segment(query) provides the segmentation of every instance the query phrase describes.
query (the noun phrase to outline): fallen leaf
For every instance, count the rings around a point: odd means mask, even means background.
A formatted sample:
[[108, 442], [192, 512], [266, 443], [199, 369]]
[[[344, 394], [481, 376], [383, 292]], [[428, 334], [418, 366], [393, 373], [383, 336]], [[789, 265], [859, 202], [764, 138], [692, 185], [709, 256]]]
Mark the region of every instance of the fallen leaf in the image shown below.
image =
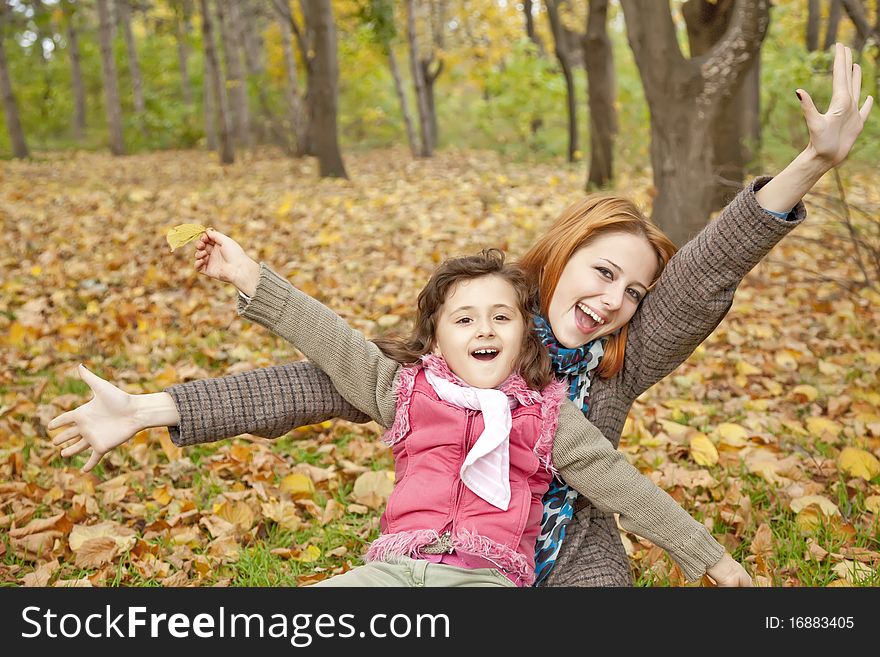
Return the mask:
[[719, 457], [718, 452], [715, 446], [704, 433], [697, 433], [690, 438], [690, 453], [691, 457], [698, 465], [707, 466], [717, 465]]
[[851, 447], [846, 447], [841, 452], [838, 458], [838, 466], [846, 473], [854, 477], [860, 477], [867, 480], [874, 479], [880, 472], [880, 461], [872, 454], [862, 449]]
[[294, 499], [303, 498], [312, 498], [315, 492], [314, 482], [306, 475], [299, 473], [295, 473], [287, 475], [283, 478], [280, 485], [280, 489], [289, 495]]
[[76, 552], [90, 539], [107, 537], [112, 539], [117, 545], [119, 551], [124, 552], [134, 546], [137, 540], [135, 531], [128, 527], [112, 521], [105, 521], [92, 525], [74, 525], [68, 539], [68, 543], [71, 550]]
[[353, 500], [374, 509], [378, 509], [384, 505], [394, 488], [394, 471], [369, 471], [362, 474], [356, 479], [351, 496]]
[[809, 506], [814, 505], [818, 506], [821, 511], [827, 516], [838, 515], [840, 514], [838, 507], [829, 498], [819, 495], [807, 495], [791, 500], [790, 507], [796, 514]]
[[84, 541], [75, 552], [75, 565], [82, 568], [96, 568], [106, 563], [111, 563], [119, 551], [119, 545], [116, 540], [108, 536], [99, 536], [101, 537], [91, 538]]
[[756, 555], [767, 556], [773, 553], [773, 543], [772, 530], [766, 523], [762, 523], [756, 532], [752, 540], [750, 547], [750, 552]]

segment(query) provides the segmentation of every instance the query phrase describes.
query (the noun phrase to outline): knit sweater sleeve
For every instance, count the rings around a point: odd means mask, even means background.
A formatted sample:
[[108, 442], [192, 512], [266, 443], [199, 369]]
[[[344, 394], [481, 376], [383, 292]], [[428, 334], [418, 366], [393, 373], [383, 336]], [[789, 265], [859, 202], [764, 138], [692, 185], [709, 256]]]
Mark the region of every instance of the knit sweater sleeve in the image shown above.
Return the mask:
[[668, 263], [652, 291], [647, 295], [629, 325], [624, 364], [622, 369], [623, 381], [633, 399], [679, 366], [717, 326], [731, 307], [735, 291], [746, 274], [787, 234], [806, 218], [806, 209], [801, 201], [785, 220], [762, 209], [754, 194], [771, 179], [764, 176], [753, 181], [712, 221], [696, 236], [681, 248]]
[[668, 552], [681, 568], [688, 580], [697, 580], [724, 555], [724, 549], [711, 535], [705, 527], [694, 519], [670, 496], [628, 462], [623, 454], [614, 448], [595, 426], [590, 423], [572, 401], [562, 404], [553, 450], [553, 464], [565, 481], [603, 511], [620, 513], [620, 525], [625, 529], [650, 540]]
[[384, 355], [375, 344], [367, 340], [362, 333], [352, 328], [341, 318], [324, 305], [300, 291], [261, 262], [259, 282], [255, 293], [249, 302], [239, 297], [238, 310], [240, 315], [265, 327], [291, 343], [330, 377], [333, 385], [346, 400], [385, 427], [391, 426], [395, 415], [396, 403], [394, 394], [398, 364]]

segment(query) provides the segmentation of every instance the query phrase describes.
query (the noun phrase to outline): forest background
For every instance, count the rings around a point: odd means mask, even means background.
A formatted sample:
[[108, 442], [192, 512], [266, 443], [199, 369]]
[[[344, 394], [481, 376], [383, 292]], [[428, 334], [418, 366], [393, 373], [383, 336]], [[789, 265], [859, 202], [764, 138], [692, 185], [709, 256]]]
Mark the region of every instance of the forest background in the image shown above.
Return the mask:
[[[0, 5], [0, 199], [4, 252], [0, 258], [0, 582], [12, 585], [292, 585], [312, 582], [357, 565], [393, 484], [392, 462], [375, 426], [333, 422], [297, 429], [273, 441], [247, 436], [180, 450], [162, 429], [144, 431], [84, 476], [81, 458], [61, 460], [44, 426], [50, 418], [90, 398], [74, 367], [81, 362], [129, 392], [155, 392], [173, 383], [271, 365], [297, 358], [295, 349], [235, 317], [232, 291], [195, 275], [185, 248], [170, 255], [163, 233], [184, 221], [213, 225], [371, 335], [405, 328], [418, 290], [440, 258], [494, 245], [519, 255], [568, 203], [597, 188], [632, 196], [681, 244], [751, 176], [778, 171], [805, 145], [806, 133], [794, 90], [806, 88], [823, 111], [830, 96], [831, 44], [850, 43], [863, 69], [863, 94], [879, 95], [880, 2], [850, 0], [675, 0], [554, 0], [515, 3], [502, 0], [244, 0], [4, 0]], [[880, 122], [873, 115], [846, 164], [825, 178], [806, 199], [810, 217], [747, 278], [728, 317], [684, 366], [640, 398], [629, 416], [621, 447], [629, 458], [705, 523], [763, 585], [877, 585], [880, 581], [880, 416], [878, 314], [880, 295]], [[683, 585], [679, 568], [648, 541], [623, 533], [639, 585]]]

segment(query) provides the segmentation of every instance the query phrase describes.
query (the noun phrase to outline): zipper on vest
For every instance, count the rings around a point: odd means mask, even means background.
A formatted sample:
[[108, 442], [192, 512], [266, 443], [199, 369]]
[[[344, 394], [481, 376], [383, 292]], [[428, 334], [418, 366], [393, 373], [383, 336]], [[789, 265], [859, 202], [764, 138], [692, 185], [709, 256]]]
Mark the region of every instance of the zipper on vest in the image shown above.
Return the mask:
[[[454, 528], [456, 518], [465, 486], [459, 475], [456, 486], [456, 492], [455, 499], [450, 519], [449, 527], [443, 534], [448, 536]], [[470, 409], [466, 410], [467, 419], [466, 428], [463, 441], [463, 453], [467, 455], [468, 446], [472, 431], [473, 420], [477, 412]], [[449, 552], [453, 552], [454, 548], [450, 547]]]

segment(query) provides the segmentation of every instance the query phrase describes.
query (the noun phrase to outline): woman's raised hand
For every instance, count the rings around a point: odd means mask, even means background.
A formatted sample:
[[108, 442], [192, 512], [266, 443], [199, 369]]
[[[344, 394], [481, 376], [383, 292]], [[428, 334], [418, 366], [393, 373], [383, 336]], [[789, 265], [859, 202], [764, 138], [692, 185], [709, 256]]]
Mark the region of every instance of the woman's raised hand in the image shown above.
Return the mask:
[[79, 439], [61, 450], [62, 457], [74, 456], [91, 447], [91, 456], [82, 471], [87, 472], [93, 469], [107, 452], [128, 440], [143, 428], [137, 414], [138, 406], [135, 396], [125, 392], [90, 371], [81, 364], [77, 368], [80, 377], [91, 389], [93, 397], [89, 402], [54, 418], [48, 423], [47, 428], [52, 430], [69, 425], [52, 439], [55, 446]]
[[200, 236], [196, 246], [195, 261], [195, 267], [197, 271], [209, 277], [225, 282], [231, 283], [244, 293], [250, 296], [254, 294], [259, 277], [259, 264], [249, 257], [235, 240], [219, 232], [209, 229]]
[[797, 91], [810, 135], [810, 146], [818, 157], [831, 168], [841, 163], [848, 155], [856, 139], [861, 132], [873, 105], [873, 98], [869, 95], [860, 108], [858, 106], [861, 88], [861, 69], [859, 65], [852, 62], [852, 51], [838, 42], [835, 47], [832, 82], [832, 96], [827, 112], [823, 114], [818, 111], [808, 93], [800, 88]]
[[713, 566], [707, 570], [707, 575], [720, 587], [752, 587], [752, 580], [743, 566], [733, 559], [729, 553], [725, 552], [721, 559]]

